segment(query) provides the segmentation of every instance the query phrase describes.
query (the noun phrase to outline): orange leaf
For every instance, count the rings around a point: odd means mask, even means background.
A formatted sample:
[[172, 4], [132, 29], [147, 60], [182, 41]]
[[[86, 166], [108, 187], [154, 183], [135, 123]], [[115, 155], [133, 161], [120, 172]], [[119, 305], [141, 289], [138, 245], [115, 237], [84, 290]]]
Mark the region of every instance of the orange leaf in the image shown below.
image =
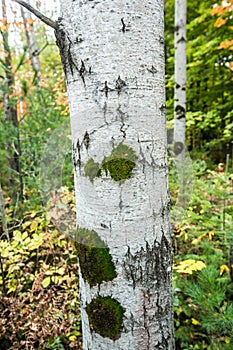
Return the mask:
[[231, 41], [226, 41], [221, 43], [218, 48], [219, 49], [223, 49], [228, 48], [233, 45], [233, 40], [229, 40]]
[[214, 25], [215, 25], [215, 27], [219, 28], [220, 27], [226, 23], [227, 21], [227, 19], [222, 19], [220, 16], [216, 21]]

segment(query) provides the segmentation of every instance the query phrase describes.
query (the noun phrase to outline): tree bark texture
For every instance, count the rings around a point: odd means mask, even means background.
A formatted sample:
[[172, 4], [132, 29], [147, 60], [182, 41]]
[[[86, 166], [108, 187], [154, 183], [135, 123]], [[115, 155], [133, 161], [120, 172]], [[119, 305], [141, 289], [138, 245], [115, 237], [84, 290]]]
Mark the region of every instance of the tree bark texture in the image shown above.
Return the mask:
[[187, 78], [186, 69], [186, 15], [187, 9], [186, 0], [175, 0], [175, 41], [175, 86], [174, 107], [175, 111], [174, 120], [174, 152], [177, 158], [184, 159], [185, 151], [185, 147], [186, 115], [186, 82]]
[[69, 0], [61, 2], [62, 14], [58, 21], [56, 35], [66, 77], [70, 105], [77, 208], [77, 230], [75, 235], [80, 264], [80, 300], [82, 316], [83, 344], [85, 350], [123, 350], [127, 349], [144, 350], [159, 349], [168, 350], [174, 348], [173, 339], [171, 269], [171, 244], [169, 228], [169, 200], [167, 180], [167, 166], [165, 104], [163, 0], [146, 1], [138, 0], [126, 1], [120, 0], [90, 1], [84, 0], [76, 1]]

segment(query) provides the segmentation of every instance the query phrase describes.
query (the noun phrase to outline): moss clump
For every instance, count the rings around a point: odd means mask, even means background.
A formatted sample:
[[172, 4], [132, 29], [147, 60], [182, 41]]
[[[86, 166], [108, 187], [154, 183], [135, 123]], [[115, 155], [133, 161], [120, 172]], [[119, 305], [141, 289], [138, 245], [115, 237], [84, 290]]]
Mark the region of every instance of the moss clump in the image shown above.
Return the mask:
[[120, 337], [120, 333], [122, 326], [123, 320], [124, 310], [118, 301], [110, 297], [104, 297], [98, 296], [97, 298], [92, 300], [90, 304], [87, 305], [86, 309], [89, 319], [90, 324], [94, 331], [99, 334], [103, 337], [107, 337], [114, 340], [118, 339]]
[[109, 171], [110, 175], [115, 181], [119, 181], [127, 179], [131, 177], [132, 175], [132, 170], [134, 169], [135, 165], [135, 163], [131, 161], [124, 159], [120, 158], [116, 158], [108, 161], [104, 163], [103, 168], [106, 172]]
[[84, 173], [86, 177], [87, 175], [92, 183], [95, 177], [100, 177], [101, 175], [101, 170], [99, 164], [99, 163], [94, 162], [94, 161], [91, 157], [87, 162], [84, 168]]
[[96, 232], [81, 228], [78, 228], [75, 237], [76, 241], [75, 245], [78, 253], [80, 266], [82, 275], [85, 280], [89, 282], [90, 286], [93, 286], [101, 283], [104, 281], [108, 281], [112, 280], [117, 276], [114, 265], [112, 261], [112, 258], [109, 252], [109, 249], [106, 245], [100, 238]]
[[109, 172], [111, 177], [116, 181], [120, 181], [125, 180], [131, 177], [132, 176], [132, 172], [136, 164], [135, 163], [136, 157], [136, 153], [132, 148], [127, 145], [126, 145], [121, 142], [121, 143], [116, 146], [113, 150], [110, 156], [104, 159], [103, 168], [106, 172]]

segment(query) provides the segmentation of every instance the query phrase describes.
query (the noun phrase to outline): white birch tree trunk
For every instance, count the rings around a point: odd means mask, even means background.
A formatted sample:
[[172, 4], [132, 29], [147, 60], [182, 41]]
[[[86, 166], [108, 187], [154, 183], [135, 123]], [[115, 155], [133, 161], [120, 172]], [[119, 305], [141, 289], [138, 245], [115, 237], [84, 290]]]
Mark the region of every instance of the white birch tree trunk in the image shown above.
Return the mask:
[[187, 9], [186, 0], [175, 0], [175, 41], [175, 85], [174, 108], [174, 152], [177, 159], [183, 161], [185, 154], [185, 146], [186, 116], [186, 82], [187, 78], [186, 69], [186, 15]]
[[164, 63], [164, 30], [163, 26], [164, 8], [164, 0], [134, 0], [130, 1], [120, 0], [91, 1], [85, 0], [61, 0], [61, 13], [56, 34], [66, 76], [71, 116], [77, 209], [77, 229], [76, 236], [80, 265], [80, 300], [82, 316], [83, 346], [85, 350], [129, 350], [174, 349], [173, 334], [171, 269], [171, 243], [169, 229], [169, 200], [167, 178]]

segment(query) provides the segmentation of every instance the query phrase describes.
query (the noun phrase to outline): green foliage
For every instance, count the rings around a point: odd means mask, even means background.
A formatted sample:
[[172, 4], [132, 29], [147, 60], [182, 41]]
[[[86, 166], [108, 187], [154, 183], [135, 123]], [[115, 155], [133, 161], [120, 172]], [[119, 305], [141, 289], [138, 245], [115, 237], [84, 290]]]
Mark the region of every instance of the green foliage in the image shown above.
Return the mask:
[[[218, 172], [207, 169], [205, 161], [195, 161], [193, 165], [195, 176], [191, 201], [182, 219], [173, 225], [174, 267], [173, 279], [174, 291], [175, 336], [177, 349], [231, 349], [233, 342], [232, 334], [233, 286], [229, 277], [228, 258], [229, 245], [232, 241], [233, 204], [232, 176], [221, 168]], [[170, 178], [172, 201], [175, 206], [178, 189], [178, 185], [176, 181], [176, 175], [171, 170]]]
[[[225, 157], [227, 151], [232, 149], [233, 138], [232, 127], [232, 117], [233, 101], [231, 92], [233, 82], [231, 69], [229, 69], [229, 65], [232, 60], [232, 51], [219, 49], [221, 42], [232, 38], [232, 31], [229, 21], [229, 26], [222, 26], [218, 28], [215, 25], [216, 17], [212, 15], [211, 10], [215, 3], [211, 0], [206, 1], [197, 0], [193, 1], [188, 1], [187, 36], [187, 74], [188, 78], [187, 85], [187, 145], [191, 151], [204, 150], [216, 162], [224, 161]], [[174, 41], [173, 36], [174, 30], [173, 17], [171, 14], [174, 10], [174, 0], [166, 0], [166, 7], [165, 31], [166, 53], [167, 105], [167, 114], [168, 120], [172, 120], [174, 116], [173, 100], [174, 90]]]

